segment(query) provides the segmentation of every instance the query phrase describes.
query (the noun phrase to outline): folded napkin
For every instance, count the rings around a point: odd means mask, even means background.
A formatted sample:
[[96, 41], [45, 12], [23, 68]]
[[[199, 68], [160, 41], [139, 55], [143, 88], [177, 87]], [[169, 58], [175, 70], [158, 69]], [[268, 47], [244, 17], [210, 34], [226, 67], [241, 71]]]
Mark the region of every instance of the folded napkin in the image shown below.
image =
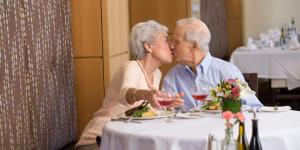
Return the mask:
[[263, 106], [265, 107], [261, 107], [259, 110], [259, 111], [264, 112], [280, 112], [287, 111], [291, 110], [291, 107], [289, 106], [276, 106], [278, 107], [274, 106], [276, 107], [270, 106]]
[[300, 46], [297, 35], [289, 37], [291, 38], [289, 44], [289, 49], [294, 50], [300, 48]]
[[246, 46], [248, 50], [257, 50], [258, 49], [256, 45], [254, 43], [252, 38], [249, 38], [247, 42], [247, 45]]
[[268, 29], [268, 31], [267, 35], [268, 35], [270, 39], [275, 40], [272, 42], [278, 42], [280, 40], [281, 32], [278, 28], [274, 28], [276, 29]]

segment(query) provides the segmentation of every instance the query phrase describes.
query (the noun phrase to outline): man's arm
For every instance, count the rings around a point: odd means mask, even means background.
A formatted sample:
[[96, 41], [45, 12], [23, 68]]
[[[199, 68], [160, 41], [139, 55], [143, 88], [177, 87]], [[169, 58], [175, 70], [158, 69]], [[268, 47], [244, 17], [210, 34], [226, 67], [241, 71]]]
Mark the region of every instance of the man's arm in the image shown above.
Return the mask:
[[[241, 96], [242, 102], [244, 105], [248, 105], [254, 107], [263, 107], [263, 105], [260, 101], [255, 94], [249, 93], [243, 93]], [[231, 69], [226, 69], [225, 76], [227, 76], [223, 79], [228, 79], [233, 78], [231, 79], [238, 78], [240, 81], [245, 82], [246, 82], [244, 77], [242, 73], [239, 69], [239, 68], [232, 64]]]

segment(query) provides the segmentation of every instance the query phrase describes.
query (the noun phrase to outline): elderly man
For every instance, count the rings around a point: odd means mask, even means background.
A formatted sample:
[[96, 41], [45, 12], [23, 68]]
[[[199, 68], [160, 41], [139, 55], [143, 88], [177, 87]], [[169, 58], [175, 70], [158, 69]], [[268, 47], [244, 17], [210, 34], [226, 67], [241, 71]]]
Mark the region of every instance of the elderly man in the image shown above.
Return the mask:
[[[171, 49], [174, 51], [175, 59], [178, 63], [175, 67], [171, 69], [165, 77], [163, 83], [163, 90], [168, 91], [177, 92], [184, 92], [184, 108], [187, 109], [198, 107], [201, 105], [201, 102], [195, 101], [191, 94], [191, 88], [196, 85], [214, 87], [222, 80], [226, 79], [235, 78], [245, 81], [243, 76], [238, 68], [232, 64], [217, 58], [211, 56], [209, 49], [209, 44], [211, 37], [210, 31], [203, 21], [193, 18], [188, 18], [186, 19], [182, 19], [177, 21], [177, 25], [174, 32], [173, 36], [173, 40], [171, 44]], [[255, 106], [263, 106], [261, 102], [260, 102], [253, 93], [249, 98], [243, 101], [243, 103], [248, 105]]]

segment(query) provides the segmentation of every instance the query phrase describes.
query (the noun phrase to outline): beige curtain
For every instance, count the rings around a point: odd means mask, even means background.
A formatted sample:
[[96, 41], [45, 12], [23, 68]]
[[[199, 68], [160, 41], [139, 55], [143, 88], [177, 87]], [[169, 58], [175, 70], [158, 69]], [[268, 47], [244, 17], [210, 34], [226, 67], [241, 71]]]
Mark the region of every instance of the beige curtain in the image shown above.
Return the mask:
[[57, 149], [68, 143], [76, 138], [76, 110], [74, 94], [74, 79], [73, 75], [74, 69], [72, 57], [71, 37], [70, 28], [70, 1], [66, 0], [0, 0], [0, 93], [0, 149]]
[[226, 17], [225, 4], [225, 0], [201, 0], [200, 6], [201, 16], [201, 20], [203, 20], [207, 25], [210, 30], [212, 38], [211, 39], [210, 47], [210, 51], [212, 55], [219, 58], [223, 58], [226, 57], [227, 53], [227, 28], [226, 23], [227, 25]]

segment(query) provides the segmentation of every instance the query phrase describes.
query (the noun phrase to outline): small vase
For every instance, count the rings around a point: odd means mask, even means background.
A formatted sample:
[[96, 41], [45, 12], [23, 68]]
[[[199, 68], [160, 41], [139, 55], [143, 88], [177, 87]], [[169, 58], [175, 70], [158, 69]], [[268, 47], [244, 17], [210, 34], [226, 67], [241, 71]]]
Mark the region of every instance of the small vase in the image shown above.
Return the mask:
[[222, 110], [223, 112], [227, 111], [231, 111], [232, 113], [236, 113], [241, 111], [241, 100], [239, 99], [235, 100], [228, 98], [222, 98]]
[[237, 150], [237, 142], [234, 138], [233, 136], [233, 132], [232, 128], [226, 128], [225, 131], [225, 137], [222, 143], [222, 150]]

